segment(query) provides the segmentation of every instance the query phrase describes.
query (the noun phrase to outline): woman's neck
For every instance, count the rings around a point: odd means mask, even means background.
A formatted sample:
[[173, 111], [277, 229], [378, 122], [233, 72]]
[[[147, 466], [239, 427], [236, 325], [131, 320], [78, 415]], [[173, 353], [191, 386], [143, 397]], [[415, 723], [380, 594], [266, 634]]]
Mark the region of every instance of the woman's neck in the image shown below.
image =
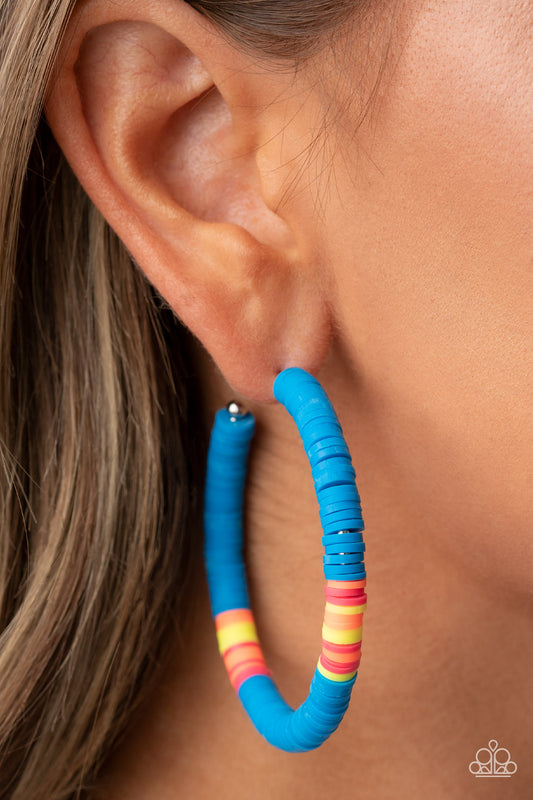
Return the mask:
[[[318, 797], [331, 791], [339, 800], [430, 797], [435, 800], [473, 796], [479, 782], [468, 770], [477, 750], [493, 738], [509, 750], [520, 768], [512, 779], [512, 797], [525, 796], [533, 781], [533, 771], [526, 745], [533, 737], [533, 715], [527, 706], [533, 656], [531, 609], [517, 597], [501, 595], [491, 582], [473, 573], [441, 542], [438, 529], [429, 529], [395, 482], [386, 454], [380, 450], [375, 406], [333, 381], [334, 401], [354, 458], [366, 525], [368, 601], [363, 630], [362, 661], [349, 710], [339, 729], [320, 750], [300, 755], [281, 753], [265, 743], [252, 727], [233, 692], [217, 649], [203, 572], [199, 572], [184, 646], [174, 643], [175, 652], [157, 688], [104, 774], [108, 790], [93, 799], [174, 800], [178, 797], [269, 800], [288, 797]], [[250, 460], [246, 504], [246, 557], [252, 603], [265, 656], [284, 698], [295, 706], [305, 698], [318, 656], [324, 600], [319, 520], [310, 471], [294, 424], [282, 407], [274, 405], [252, 409], [257, 418], [257, 431]], [[225, 388], [212, 382], [209, 403], [216, 408], [230, 399]], [[483, 798], [502, 798], [502, 779], [483, 782]]]

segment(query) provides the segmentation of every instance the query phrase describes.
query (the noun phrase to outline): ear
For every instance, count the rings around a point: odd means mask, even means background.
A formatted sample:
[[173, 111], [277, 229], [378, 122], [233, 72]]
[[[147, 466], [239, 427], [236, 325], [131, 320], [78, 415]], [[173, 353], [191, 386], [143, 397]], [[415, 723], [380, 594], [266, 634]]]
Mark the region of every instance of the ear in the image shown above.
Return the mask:
[[272, 383], [278, 371], [288, 366], [300, 366], [317, 373], [329, 347], [330, 321], [323, 289], [324, 279], [305, 254], [298, 227], [286, 207], [279, 206], [291, 157], [285, 96], [294, 96], [294, 74], [269, 68], [242, 54], [203, 17], [181, 0], [156, 0], [147, 4], [128, 0], [92, 0], [78, 5], [70, 22], [46, 102], [46, 115], [56, 138], [82, 185], [153, 285], [207, 349], [230, 384], [242, 395], [260, 401], [272, 401]]

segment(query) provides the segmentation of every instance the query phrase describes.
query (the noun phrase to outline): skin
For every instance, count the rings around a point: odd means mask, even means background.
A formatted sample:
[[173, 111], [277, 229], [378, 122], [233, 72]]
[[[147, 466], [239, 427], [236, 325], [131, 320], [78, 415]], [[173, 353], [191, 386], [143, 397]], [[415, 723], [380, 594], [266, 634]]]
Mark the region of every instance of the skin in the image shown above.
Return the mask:
[[[332, 399], [352, 451], [365, 516], [369, 602], [364, 624], [363, 657], [352, 704], [338, 733], [317, 752], [296, 756], [276, 752], [255, 735], [235, 699], [216, 649], [203, 576], [200, 572], [183, 643], [169, 642], [170, 660], [155, 691], [108, 763], [93, 799], [318, 797], [329, 791], [340, 800], [404, 798], [526, 798], [533, 782], [530, 749], [533, 733], [532, 415], [533, 379], [533, 130], [532, 6], [515, 0], [406, 2], [371, 24], [352, 28], [336, 54], [323, 52], [295, 74], [235, 50], [213, 27], [180, 1], [155, 0], [147, 4], [93, 0], [76, 11], [45, 108], [53, 131], [83, 185], [151, 280], [198, 338], [198, 365], [209, 415], [234, 396], [254, 412], [258, 422], [246, 499], [247, 557], [255, 613], [268, 663], [289, 703], [302, 702], [318, 655], [323, 602], [319, 522], [308, 468], [294, 425], [272, 398], [272, 380], [280, 368], [296, 364], [317, 374]], [[467, 766], [491, 738], [509, 749], [519, 771], [509, 779], [476, 780]], [[368, 64], [355, 57], [370, 52]], [[201, 103], [190, 103], [211, 88]]]

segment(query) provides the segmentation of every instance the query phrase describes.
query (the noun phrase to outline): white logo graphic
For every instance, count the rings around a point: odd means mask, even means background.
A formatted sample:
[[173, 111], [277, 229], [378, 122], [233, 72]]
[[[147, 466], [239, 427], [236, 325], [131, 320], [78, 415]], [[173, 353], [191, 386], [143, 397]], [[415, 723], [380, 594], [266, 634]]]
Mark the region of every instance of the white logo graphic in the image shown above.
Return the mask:
[[510, 752], [506, 748], [498, 747], [498, 742], [495, 740], [489, 740], [488, 747], [484, 747], [477, 750], [475, 760], [469, 764], [469, 771], [477, 777], [509, 777], [517, 772], [517, 763], [511, 760]]

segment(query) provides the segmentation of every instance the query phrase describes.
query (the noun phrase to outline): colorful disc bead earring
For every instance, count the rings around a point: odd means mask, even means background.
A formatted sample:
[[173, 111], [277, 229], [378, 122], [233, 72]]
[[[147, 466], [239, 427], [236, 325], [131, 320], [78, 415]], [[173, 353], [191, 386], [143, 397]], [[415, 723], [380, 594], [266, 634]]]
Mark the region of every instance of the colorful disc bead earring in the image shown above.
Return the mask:
[[271, 676], [260, 646], [249, 599], [243, 555], [243, 528], [242, 515], [247, 456], [255, 422], [251, 413], [243, 413], [234, 402], [217, 413], [210, 440], [204, 502], [205, 561], [212, 610], [216, 625], [218, 644], [233, 686], [256, 729], [274, 746], [289, 752], [301, 752], [317, 748], [336, 730], [348, 707], [361, 656], [362, 615], [366, 607], [363, 525], [360, 501], [350, 454], [334, 409], [319, 382], [303, 369], [289, 368], [279, 374], [274, 383], [274, 394], [295, 420], [311, 466], [323, 530], [325, 591], [326, 600], [322, 634], [322, 649], [306, 700], [295, 711], [283, 700]]

